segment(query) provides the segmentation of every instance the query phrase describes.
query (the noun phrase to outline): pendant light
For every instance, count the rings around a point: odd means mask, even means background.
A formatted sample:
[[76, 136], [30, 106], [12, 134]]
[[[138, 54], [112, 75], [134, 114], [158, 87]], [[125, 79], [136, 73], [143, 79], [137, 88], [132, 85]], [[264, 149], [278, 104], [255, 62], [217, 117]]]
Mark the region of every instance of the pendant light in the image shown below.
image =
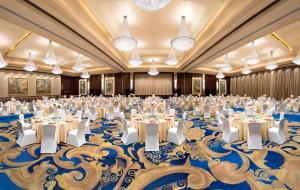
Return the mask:
[[55, 64], [52, 70], [52, 73], [58, 75], [63, 73], [63, 71], [60, 67], [58, 63], [56, 64]]
[[32, 56], [30, 51], [28, 54], [28, 57], [26, 65], [24, 66], [24, 70], [30, 72], [36, 71], [37, 69], [37, 68], [33, 61]]
[[275, 62], [274, 64], [273, 57], [273, 51], [271, 51], [270, 54], [269, 60], [267, 65], [264, 67], [269, 70], [273, 70], [277, 68], [278, 66]]
[[81, 57], [79, 56], [81, 56], [78, 52], [77, 55], [75, 59], [75, 63], [73, 67], [71, 68], [76, 72], [81, 72], [84, 68], [84, 66], [81, 61]]
[[152, 61], [152, 65], [148, 73], [150, 75], [154, 76], [159, 74], [159, 73], [154, 62], [154, 58]]
[[251, 44], [251, 48], [249, 56], [246, 58], [245, 57], [245, 62], [249, 65], [253, 65], [259, 63], [260, 60], [259, 60], [256, 50], [254, 42], [254, 40]]
[[218, 79], [221, 79], [225, 77], [225, 76], [221, 70], [220, 69], [216, 76]]
[[172, 65], [172, 66], [177, 64], [178, 62], [178, 60], [175, 53], [174, 49], [171, 47], [169, 53], [168, 57], [166, 61], [167, 66], [168, 65]]
[[297, 65], [300, 65], [300, 47], [298, 50], [297, 56], [293, 59], [293, 63]]
[[243, 69], [241, 70], [242, 74], [245, 74], [246, 75], [251, 73], [252, 72], [248, 65], [245, 65]]
[[172, 47], [179, 51], [186, 51], [194, 47], [195, 41], [189, 34], [188, 30], [186, 25], [185, 16], [182, 16], [181, 24], [180, 27], [179, 31], [177, 35], [171, 42]]
[[228, 54], [226, 54], [224, 59], [224, 63], [221, 67], [223, 72], [230, 72], [232, 69], [231, 65], [230, 67], [229, 61]]
[[49, 39], [49, 44], [47, 52], [45, 58], [42, 60], [45, 64], [54, 65], [59, 62], [58, 58], [55, 55], [54, 50], [52, 45], [52, 41], [50, 40]]
[[2, 54], [0, 51], [0, 68], [3, 68], [7, 66], [7, 61], [6, 63], [2, 56]]
[[81, 78], [88, 79], [90, 76], [87, 71], [86, 65], [84, 65], [84, 69], [82, 75], [81, 73]]
[[130, 65], [137, 66], [141, 65], [143, 62], [140, 58], [139, 54], [138, 54], [137, 50], [134, 50], [134, 51], [129, 61], [128, 62]]
[[154, 12], [159, 10], [163, 8], [168, 5], [171, 1], [172, 0], [134, 0], [134, 1], [139, 8], [145, 11], [150, 12]]
[[113, 40], [113, 43], [114, 47], [122, 51], [126, 52], [134, 50], [137, 46], [137, 40], [134, 39], [131, 35], [128, 25], [127, 16], [124, 16], [123, 19], [122, 31], [120, 35], [121, 36], [119, 36]]

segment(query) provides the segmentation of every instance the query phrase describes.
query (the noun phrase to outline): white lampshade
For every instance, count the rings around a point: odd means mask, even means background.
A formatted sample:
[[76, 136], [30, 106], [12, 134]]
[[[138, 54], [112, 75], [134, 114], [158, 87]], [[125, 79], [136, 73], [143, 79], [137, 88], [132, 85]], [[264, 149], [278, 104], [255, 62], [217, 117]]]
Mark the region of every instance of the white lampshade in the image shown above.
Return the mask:
[[58, 59], [55, 55], [52, 44], [52, 41], [49, 40], [49, 45], [45, 58], [42, 60], [45, 64], [54, 65], [60, 61]]
[[255, 64], [259, 63], [260, 60], [259, 60], [256, 50], [254, 42], [251, 43], [251, 48], [249, 56], [246, 58], [245, 59], [246, 64], [252, 65]]
[[154, 62], [154, 58], [152, 61], [152, 65], [148, 73], [150, 75], [154, 76], [158, 74], [159, 74], [159, 73]]
[[273, 60], [273, 51], [271, 51], [270, 54], [269, 60], [267, 65], [264, 67], [269, 70], [273, 70], [277, 68], [278, 66]]
[[241, 72], [243, 72], [241, 73], [246, 75], [251, 73], [252, 72], [250, 68], [249, 69], [248, 65], [245, 65]]
[[224, 72], [219, 71], [216, 76], [218, 79], [221, 79], [225, 77], [226, 76], [222, 73]]
[[186, 51], [194, 47], [195, 41], [189, 34], [188, 30], [186, 25], [185, 16], [182, 16], [182, 19], [179, 31], [176, 37], [171, 42], [171, 46], [177, 50], [180, 51]]
[[0, 51], [0, 68], [3, 68], [7, 66], [7, 61], [6, 63], [2, 56], [2, 54]]
[[81, 78], [82, 78], [86, 79], [90, 77], [90, 76], [87, 71], [86, 65], [84, 65], [84, 69], [82, 75], [81, 73]]
[[176, 65], [178, 62], [178, 60], [175, 53], [174, 49], [171, 47], [169, 53], [168, 57], [166, 61], [166, 64], [169, 65]]
[[63, 73], [63, 71], [60, 67], [58, 63], [56, 64], [55, 64], [52, 70], [53, 75], [54, 74], [57, 74], [58, 75]]
[[81, 72], [84, 68], [84, 66], [81, 61], [80, 55], [78, 52], [76, 57], [74, 66], [71, 68], [76, 72]]
[[297, 54], [297, 56], [293, 59], [293, 63], [297, 65], [300, 65], [300, 47]]
[[124, 51], [126, 52], [134, 50], [137, 46], [137, 40], [134, 39], [131, 35], [128, 25], [127, 16], [124, 16], [123, 19], [122, 31], [120, 35], [118, 37], [113, 40], [113, 43], [114, 47], [122, 51]]
[[150, 12], [154, 12], [159, 10], [163, 8], [168, 5], [171, 1], [172, 0], [134, 0], [134, 1], [139, 8], [145, 11]]
[[28, 71], [29, 72], [36, 71], [37, 69], [37, 68], [33, 61], [32, 56], [30, 51], [28, 54], [27, 64], [24, 66], [24, 70]]
[[137, 50], [134, 50], [134, 51], [129, 61], [128, 62], [130, 65], [137, 66], [142, 64], [143, 62], [140, 58], [139, 54], [138, 54]]

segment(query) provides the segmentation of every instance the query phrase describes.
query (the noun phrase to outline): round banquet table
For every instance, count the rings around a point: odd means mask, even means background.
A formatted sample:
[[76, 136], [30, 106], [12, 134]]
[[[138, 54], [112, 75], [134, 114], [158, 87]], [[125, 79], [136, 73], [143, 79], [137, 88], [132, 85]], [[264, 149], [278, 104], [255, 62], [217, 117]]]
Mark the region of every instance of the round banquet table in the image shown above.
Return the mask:
[[[216, 112], [218, 109], [218, 105], [212, 105], [214, 106], [209, 106], [210, 113], [212, 117], [214, 117], [216, 113]], [[200, 104], [199, 107], [200, 111], [200, 115], [204, 115], [204, 109], [205, 105], [204, 104]]]
[[174, 126], [175, 125], [175, 121], [174, 116], [168, 115], [162, 116], [164, 115], [158, 115], [155, 117], [151, 117], [150, 115], [146, 114], [142, 115], [132, 116], [131, 119], [131, 127], [136, 128], [138, 132], [139, 140], [141, 143], [145, 142], [146, 136], [146, 130], [147, 124], [152, 123], [157, 123], [158, 125], [159, 140], [160, 142], [167, 141], [168, 131], [168, 129]]
[[96, 107], [96, 112], [98, 113], [98, 117], [101, 118], [105, 118], [106, 110], [106, 108], [104, 107]]
[[57, 143], [62, 142], [66, 143], [67, 141], [68, 132], [71, 130], [76, 129], [80, 120], [77, 116], [73, 116], [69, 117], [60, 119], [52, 119], [49, 117], [43, 117], [47, 119], [42, 120], [38, 119], [39, 118], [35, 117], [31, 119], [32, 125], [32, 129], [35, 130], [37, 139], [37, 142], [41, 142], [42, 132], [42, 131], [41, 127], [44, 125], [55, 125], [56, 127], [56, 137]]
[[239, 139], [245, 141], [247, 141], [248, 131], [248, 127], [249, 123], [254, 123], [252, 122], [259, 123], [260, 123], [261, 127], [261, 134], [263, 141], [269, 140], [268, 139], [268, 129], [274, 126], [274, 121], [272, 117], [273, 116], [264, 115], [260, 114], [256, 114], [252, 117], [246, 115], [248, 114], [245, 113], [234, 113], [230, 118], [231, 126], [239, 129]]

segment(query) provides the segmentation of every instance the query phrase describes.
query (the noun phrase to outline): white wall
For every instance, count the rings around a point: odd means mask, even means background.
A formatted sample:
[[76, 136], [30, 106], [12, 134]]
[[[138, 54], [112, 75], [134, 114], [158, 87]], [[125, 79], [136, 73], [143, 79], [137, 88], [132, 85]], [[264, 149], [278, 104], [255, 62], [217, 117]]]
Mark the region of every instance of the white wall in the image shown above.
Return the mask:
[[35, 72], [31, 73], [23, 71], [2, 70], [0, 68], [0, 97], [8, 97], [8, 78], [12, 77], [17, 78], [28, 78], [28, 95], [26, 96], [36, 96], [36, 79], [50, 79], [51, 81], [51, 95], [61, 95], [61, 78], [58, 74], [58, 76], [52, 74], [36, 73]]

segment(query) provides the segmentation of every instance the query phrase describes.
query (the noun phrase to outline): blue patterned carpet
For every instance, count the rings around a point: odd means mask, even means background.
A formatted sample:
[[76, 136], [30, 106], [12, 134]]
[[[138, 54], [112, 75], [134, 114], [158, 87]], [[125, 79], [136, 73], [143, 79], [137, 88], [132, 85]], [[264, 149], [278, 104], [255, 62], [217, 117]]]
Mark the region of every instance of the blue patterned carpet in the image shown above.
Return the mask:
[[188, 120], [185, 127], [186, 142], [179, 146], [167, 142], [161, 143], [159, 152], [144, 152], [144, 144], [138, 143], [126, 146], [121, 143], [119, 132], [120, 124], [118, 120], [111, 122], [104, 120], [97, 120], [92, 127], [92, 135], [86, 135], [88, 143], [81, 147], [77, 148], [61, 143], [58, 147], [56, 154], [40, 154], [40, 144], [35, 144], [22, 148], [16, 145], [17, 130], [16, 125], [16, 116], [0, 117], [0, 189], [102, 189], [106, 190], [117, 189], [127, 189], [131, 190], [142, 189], [161, 189], [165, 190], [172, 189], [237, 189], [241, 190], [254, 189], [300, 189], [300, 115], [287, 115], [286, 132], [288, 139], [285, 144], [279, 145], [269, 142], [264, 142], [264, 149], [259, 151], [249, 151], [245, 142], [240, 141], [229, 145], [220, 140], [221, 135], [216, 129], [215, 120], [204, 120], [188, 115]]

